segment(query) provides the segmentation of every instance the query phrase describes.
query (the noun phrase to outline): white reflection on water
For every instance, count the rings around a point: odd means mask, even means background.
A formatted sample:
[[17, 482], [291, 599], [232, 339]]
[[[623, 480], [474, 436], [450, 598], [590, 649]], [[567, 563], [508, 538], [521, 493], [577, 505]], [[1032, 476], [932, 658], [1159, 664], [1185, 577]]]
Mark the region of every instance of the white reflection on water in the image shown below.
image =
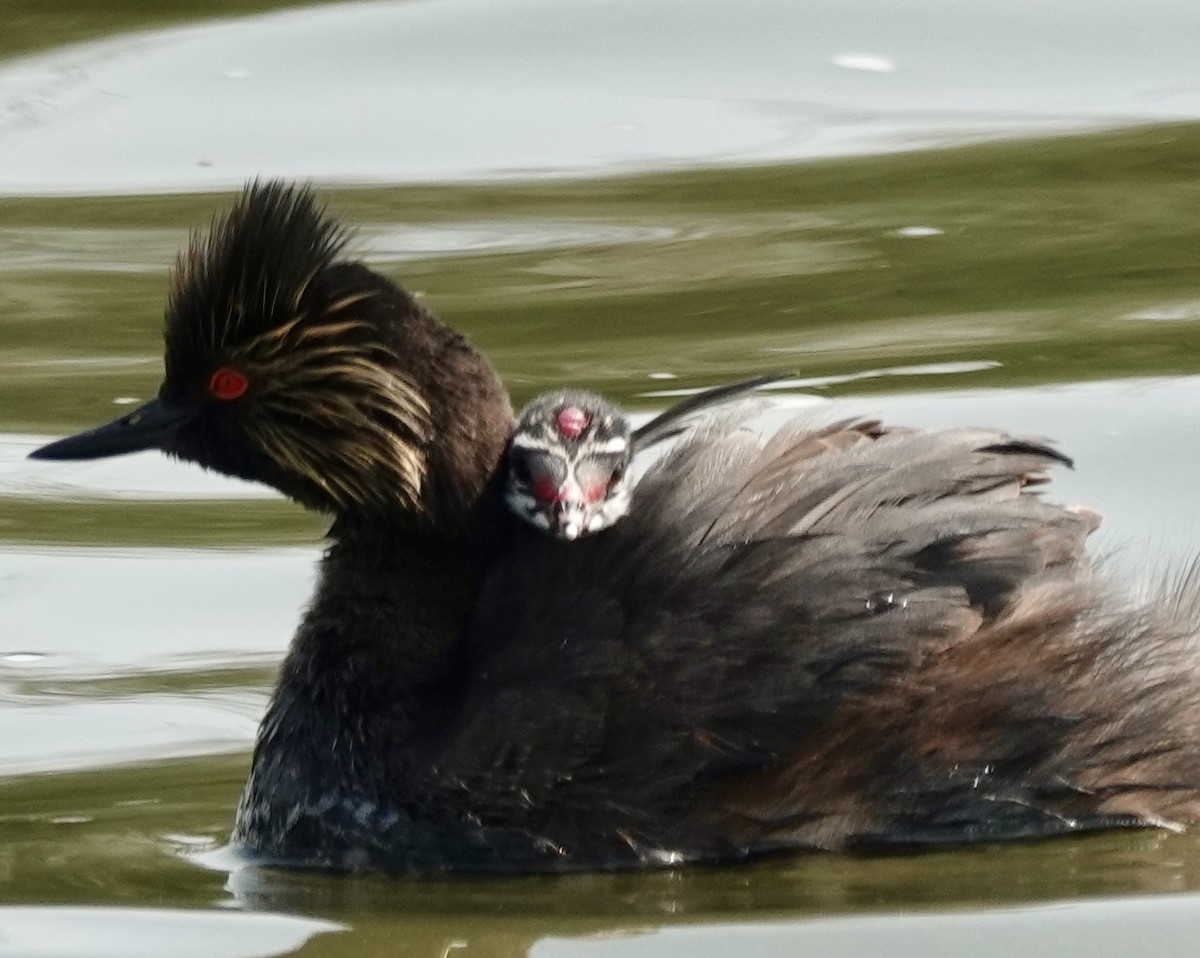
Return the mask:
[[45, 461], [28, 459], [28, 453], [58, 437], [0, 433], [0, 496], [56, 500], [102, 499], [121, 500], [237, 500], [279, 498], [278, 493], [262, 485], [229, 478], [171, 459], [156, 450], [106, 459], [73, 461]]
[[12, 62], [0, 70], [0, 192], [144, 191], [233, 186], [258, 174], [359, 182], [442, 181], [764, 161], [918, 146], [973, 136], [1200, 116], [1200, 87], [1194, 79], [1194, 38], [1200, 35], [1200, 4], [1156, 0], [1140, 4], [995, 0], [898, 4], [888, 0], [804, 3], [787, 0], [697, 0], [648, 4], [635, 0], [404, 0], [330, 5], [93, 43]]
[[893, 72], [896, 68], [896, 64], [889, 58], [874, 54], [841, 54], [833, 57], [831, 61], [833, 65], [846, 69], [857, 70], [868, 72], [883, 73]]
[[224, 910], [199, 910], [101, 907], [0, 907], [0, 954], [30, 958], [76, 958], [82, 954], [94, 958], [211, 958], [261, 958], [292, 953], [316, 935], [344, 930], [345, 926], [321, 919], [267, 914], [241, 914]]
[[267, 704], [268, 690], [191, 691], [181, 694], [127, 694], [110, 701], [89, 699], [77, 693], [41, 695], [15, 702], [3, 692], [4, 682], [0, 675], [0, 776], [13, 776], [129, 764], [162, 759], [247, 751], [252, 747], [259, 722]]
[[312, 590], [317, 548], [310, 549], [269, 549], [239, 552], [225, 550], [84, 548], [0, 549], [0, 608], [3, 618], [0, 654], [44, 655], [42, 661], [0, 665], [0, 679], [126, 674], [153, 669], [196, 669], [270, 662], [282, 654], [298, 622], [300, 611]]
[[[765, 384], [757, 388], [761, 392], [795, 389], [818, 388], [857, 381], [889, 377], [953, 375], [985, 371], [1001, 367], [999, 362], [988, 360], [974, 361], [961, 361], [889, 367], [843, 374], [813, 377], [801, 377], [782, 379]], [[677, 397], [692, 395], [701, 392], [704, 387], [660, 390], [641, 393], [643, 397], [654, 398]], [[767, 352], [786, 352], [791, 350], [771, 349]]]
[[[249, 750], [268, 696], [267, 685], [247, 686], [225, 674], [204, 682], [204, 670], [267, 666], [278, 659], [290, 639], [312, 586], [316, 550], [278, 549], [241, 552], [171, 549], [9, 549], [0, 550], [0, 776], [94, 767], [166, 758]], [[186, 690], [163, 687], [174, 673], [194, 686]], [[103, 680], [116, 678], [133, 679], [124, 685]]]
[[464, 221], [440, 224], [370, 224], [354, 229], [354, 249], [370, 262], [398, 262], [442, 256], [460, 256], [484, 253], [517, 252], [566, 249], [587, 246], [666, 242], [681, 235], [681, 230], [673, 227], [591, 222], [565, 219], [543, 220], [513, 220], [498, 219], [484, 222]]
[[[401, 262], [447, 256], [566, 249], [585, 246], [668, 241], [681, 233], [673, 227], [593, 222], [560, 218], [441, 223], [377, 223], [358, 226], [353, 231], [352, 250], [370, 262]], [[46, 227], [0, 228], [0, 272], [108, 272], [164, 274], [164, 264], [172, 261], [187, 235], [171, 230], [131, 229], [69, 229]]]
[[692, 958], [725, 958], [730, 955], [814, 955], [853, 958], [928, 958], [932, 956], [969, 955], [973, 958], [1023, 958], [1083, 956], [1090, 958], [1115, 958], [1151, 954], [1158, 958], [1194, 956], [1200, 929], [1200, 897], [1194, 894], [1068, 902], [1033, 907], [922, 914], [821, 918], [789, 922], [713, 923], [691, 927], [663, 927], [646, 934], [575, 939], [545, 938], [528, 951], [530, 958], [662, 958], [684, 954]]

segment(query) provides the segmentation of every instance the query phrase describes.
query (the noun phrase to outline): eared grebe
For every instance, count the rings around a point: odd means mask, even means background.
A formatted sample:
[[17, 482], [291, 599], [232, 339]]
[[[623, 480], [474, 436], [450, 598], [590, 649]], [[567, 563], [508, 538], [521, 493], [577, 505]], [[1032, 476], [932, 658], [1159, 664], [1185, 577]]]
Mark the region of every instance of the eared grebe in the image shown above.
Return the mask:
[[1191, 579], [1140, 606], [1117, 594], [1084, 553], [1096, 514], [1057, 507], [1033, 492], [1065, 457], [1042, 442], [985, 431], [905, 432], [864, 420], [827, 425], [797, 420], [764, 439], [734, 414], [715, 415], [685, 436], [640, 480], [627, 517], [601, 534], [566, 543], [536, 531], [503, 508], [504, 453], [513, 426], [509, 400], [487, 361], [389, 280], [342, 256], [343, 234], [302, 189], [256, 184], [179, 260], [166, 312], [166, 374], [157, 399], [111, 424], [40, 449], [40, 458], [88, 458], [153, 447], [229, 474], [263, 481], [334, 519], [319, 584], [285, 660], [259, 736], [232, 840], [264, 861], [301, 866], [482, 870], [559, 870], [734, 859], [783, 848], [835, 848], [1016, 838], [1116, 826], [1184, 826], [1200, 812], [1200, 682], [1196, 656], [1197, 588]]
[[504, 499], [513, 514], [535, 527], [568, 541], [609, 527], [628, 513], [632, 482], [629, 472], [634, 457], [657, 443], [682, 433], [692, 416], [736, 398], [780, 377], [765, 377], [713, 388], [694, 394], [635, 430], [617, 405], [596, 394], [576, 389], [560, 390], [535, 397], [520, 413], [510, 441]]

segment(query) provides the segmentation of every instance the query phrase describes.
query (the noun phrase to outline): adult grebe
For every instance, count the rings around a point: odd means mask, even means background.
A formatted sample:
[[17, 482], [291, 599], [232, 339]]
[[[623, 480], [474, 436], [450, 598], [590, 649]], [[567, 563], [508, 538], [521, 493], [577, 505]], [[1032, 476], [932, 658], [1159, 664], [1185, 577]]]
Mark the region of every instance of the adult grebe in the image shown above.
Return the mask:
[[316, 593], [283, 663], [237, 814], [233, 841], [266, 861], [300, 866], [505, 871], [618, 867], [739, 858], [773, 850], [1014, 838], [1114, 826], [1183, 826], [1200, 811], [1200, 677], [1197, 673], [1195, 581], [1138, 606], [1093, 569], [1083, 547], [1095, 514], [1054, 506], [1032, 491], [1064, 456], [1040, 442], [984, 431], [908, 432], [861, 421], [826, 426], [797, 420], [765, 440], [724, 414], [689, 432], [639, 483], [627, 517], [599, 535], [564, 543], [530, 528], [504, 509], [505, 456], [513, 421], [507, 396], [487, 360], [389, 280], [342, 256], [344, 234], [303, 189], [257, 183], [179, 260], [166, 312], [166, 373], [158, 399], [108, 425], [42, 448], [39, 458], [88, 458], [153, 447], [231, 475], [260, 480], [334, 519]]

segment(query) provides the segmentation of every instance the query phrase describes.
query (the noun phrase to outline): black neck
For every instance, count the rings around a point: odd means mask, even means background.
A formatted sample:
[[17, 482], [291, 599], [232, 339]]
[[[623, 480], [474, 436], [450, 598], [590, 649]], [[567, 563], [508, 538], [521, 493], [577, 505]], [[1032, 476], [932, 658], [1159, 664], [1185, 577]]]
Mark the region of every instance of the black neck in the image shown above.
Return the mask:
[[312, 846], [349, 847], [371, 841], [376, 815], [387, 816], [412, 793], [413, 750], [452, 664], [453, 649], [472, 606], [473, 577], [461, 539], [423, 535], [382, 525], [354, 527], [339, 522], [338, 532], [324, 560], [315, 596], [282, 665], [275, 692], [262, 723], [251, 772], [240, 802], [234, 838], [245, 848], [282, 861], [312, 855]]
[[435, 737], [448, 686], [454, 682], [455, 653], [472, 609], [484, 557], [496, 551], [479, 547], [505, 527], [493, 508], [491, 491], [512, 428], [511, 406], [494, 370], [469, 343], [423, 312], [397, 336], [396, 353], [412, 364], [411, 373], [430, 406], [432, 425], [421, 508], [399, 514], [343, 514], [335, 521], [314, 598], [282, 665], [277, 687], [261, 728], [251, 773], [240, 804], [234, 838], [246, 847], [283, 860], [313, 844], [349, 847], [371, 843], [383, 828], [372, 816], [394, 823], [406, 819], [405, 803], [415, 798], [413, 772], [421, 743]]

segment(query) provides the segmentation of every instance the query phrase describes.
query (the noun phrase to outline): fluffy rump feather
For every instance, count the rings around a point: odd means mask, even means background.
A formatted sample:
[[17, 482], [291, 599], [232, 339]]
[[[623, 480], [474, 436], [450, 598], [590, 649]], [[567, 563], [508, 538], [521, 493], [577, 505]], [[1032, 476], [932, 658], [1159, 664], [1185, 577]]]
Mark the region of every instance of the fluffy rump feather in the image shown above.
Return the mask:
[[[1070, 462], [1046, 443], [978, 430], [891, 431], [872, 421], [792, 425], [765, 439], [735, 418], [721, 418], [684, 440], [642, 479], [628, 520], [591, 540], [567, 545], [528, 535], [496, 567], [480, 600], [472, 648], [479, 675], [437, 768], [441, 783], [461, 790], [483, 821], [520, 822], [569, 856], [596, 857], [615, 842], [637, 861], [673, 848], [685, 857], [730, 857], [782, 846], [824, 847], [1004, 838], [1123, 823], [1174, 824], [1196, 819], [1200, 779], [1200, 679], [1195, 669], [1196, 576], [1168, 600], [1134, 608], [1091, 565], [1084, 544], [1098, 517], [1048, 503], [1037, 493], [1050, 467]], [[587, 825], [598, 807], [609, 810], [614, 824], [602, 835]]]

